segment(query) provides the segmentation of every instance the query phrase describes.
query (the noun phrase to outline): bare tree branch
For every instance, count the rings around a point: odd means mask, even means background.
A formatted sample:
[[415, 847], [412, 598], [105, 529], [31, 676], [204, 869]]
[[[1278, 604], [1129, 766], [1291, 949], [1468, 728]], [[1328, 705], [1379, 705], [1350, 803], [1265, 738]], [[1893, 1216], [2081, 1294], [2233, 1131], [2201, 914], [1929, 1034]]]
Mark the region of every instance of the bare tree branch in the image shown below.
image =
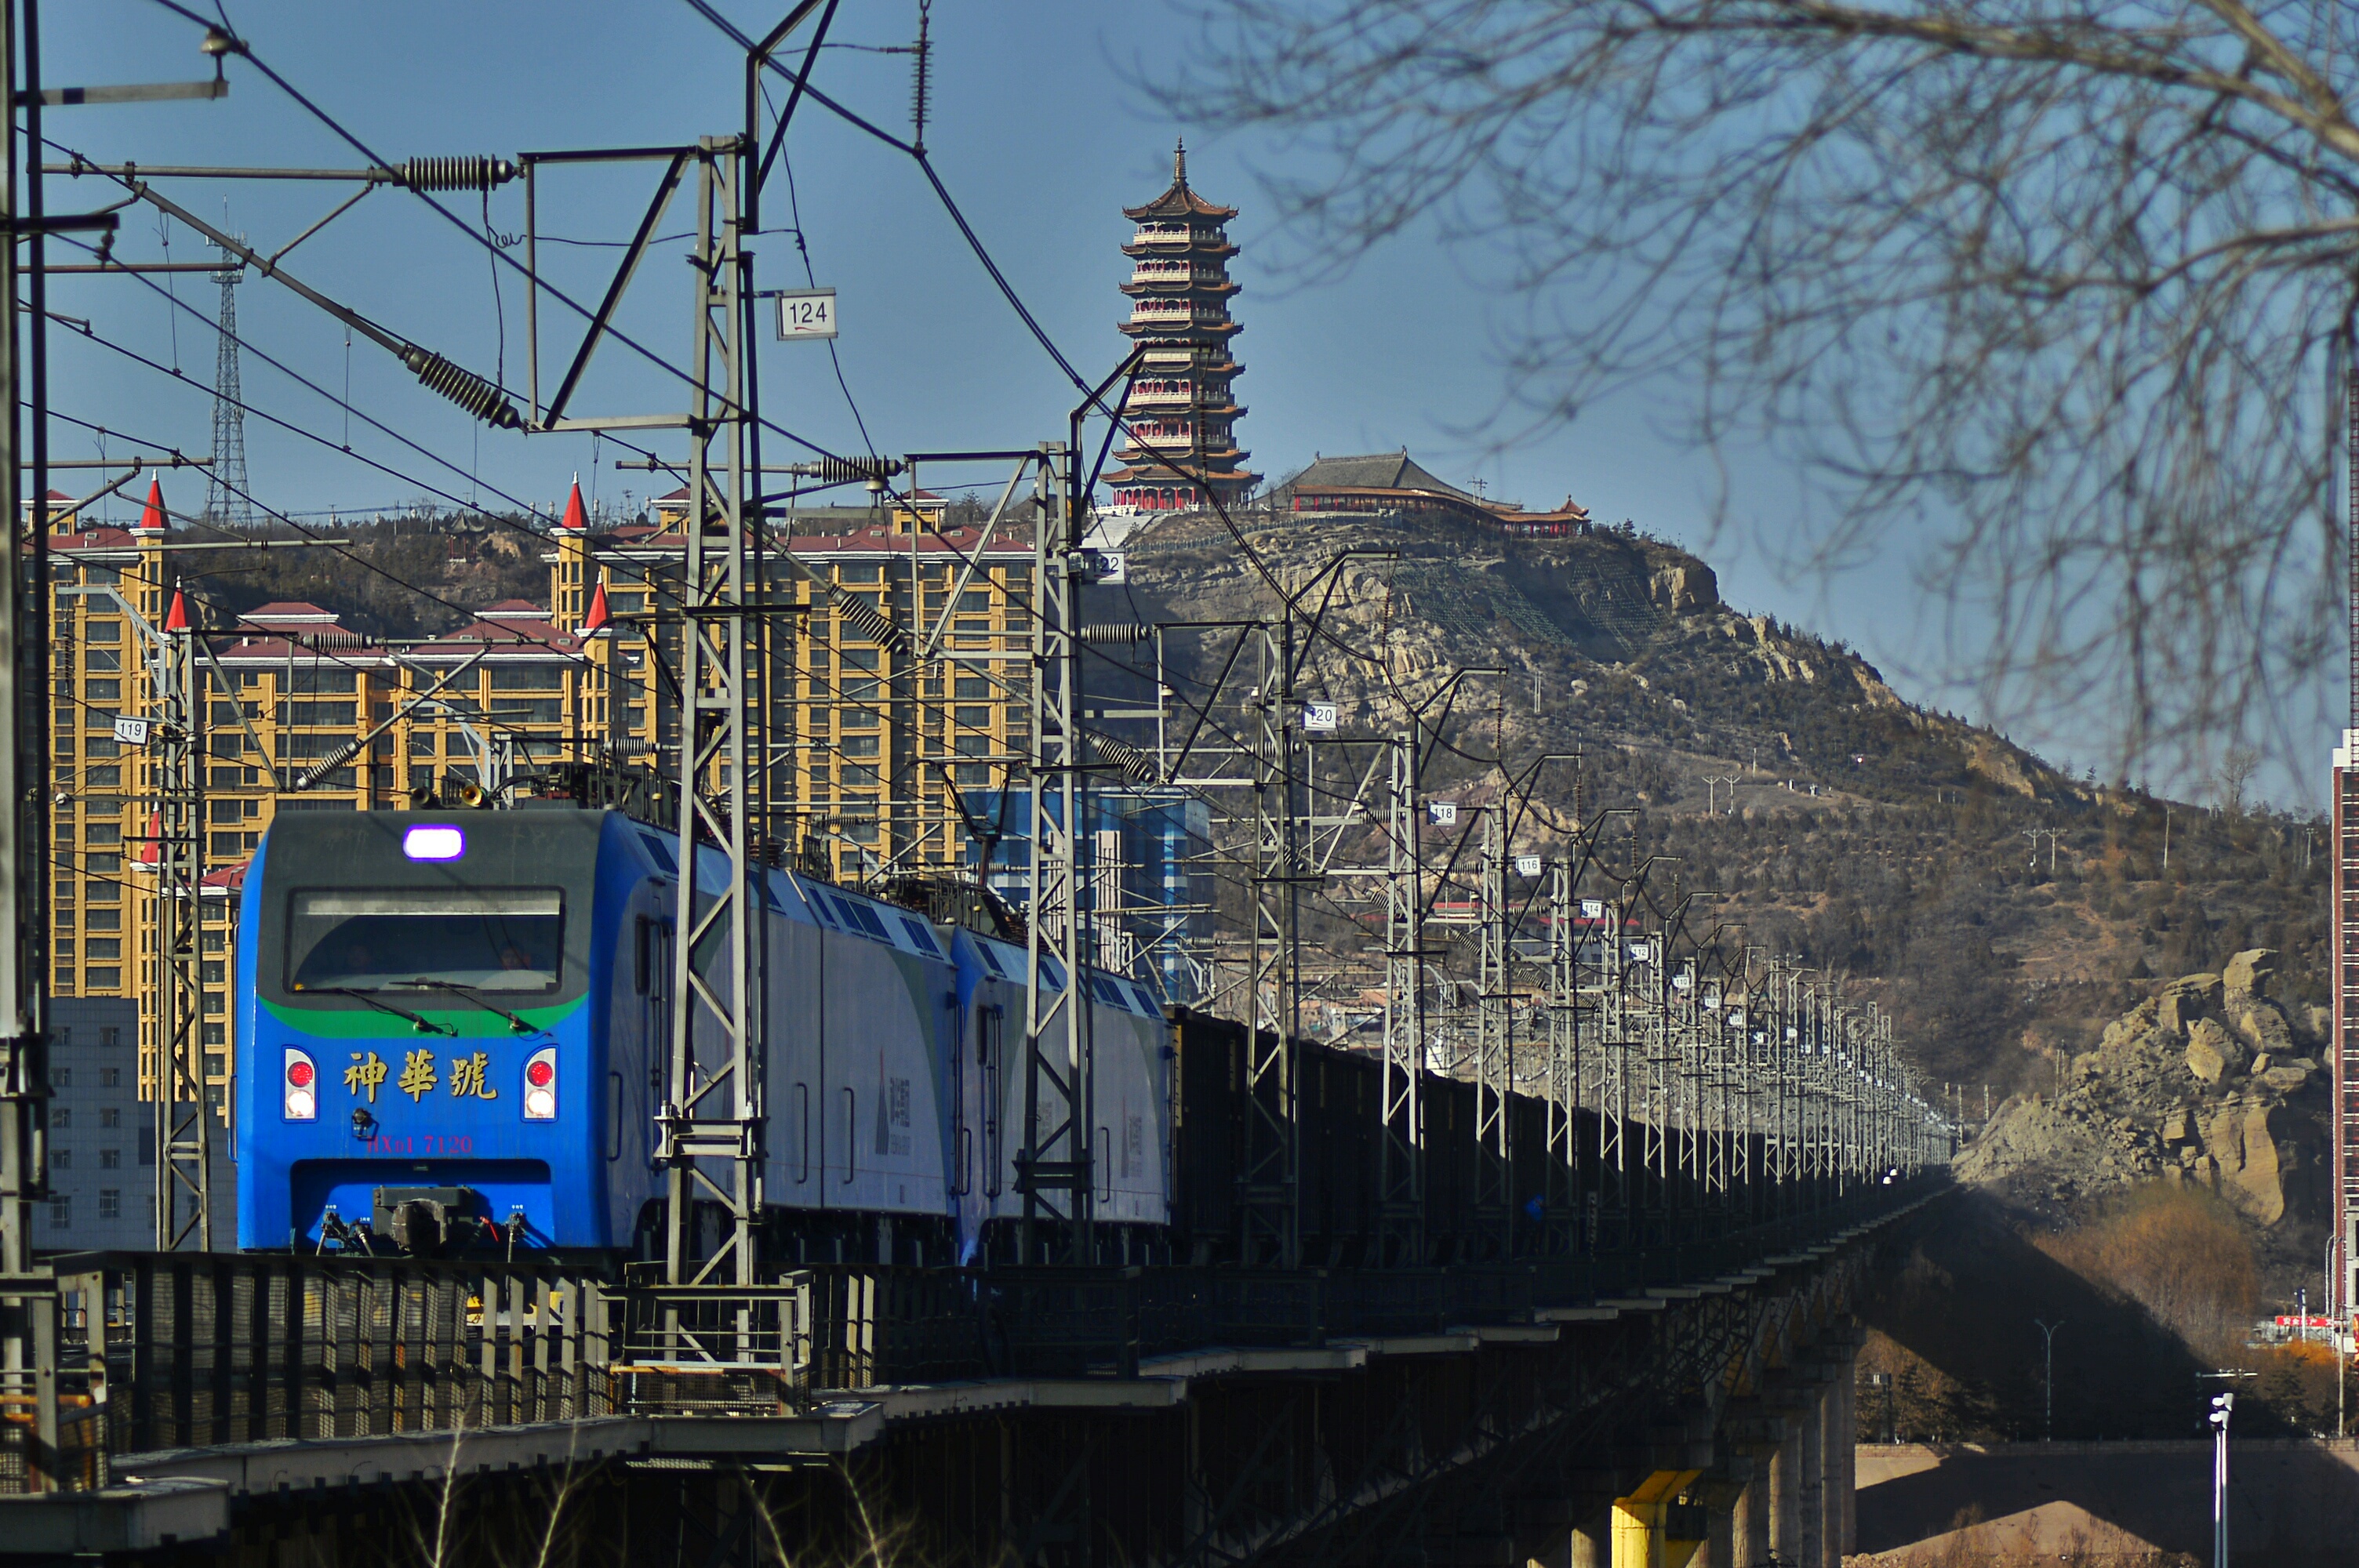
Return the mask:
[[2316, 741], [2289, 698], [2340, 699], [2313, 677], [2342, 636], [2341, 521], [2331, 492], [2339, 411], [2322, 394], [2324, 350], [2352, 314], [2359, 264], [2359, 130], [2349, 103], [2359, 8], [2226, 0], [1895, 0], [1875, 6], [1815, 0], [1193, 0], [1207, 46], [1172, 93], [1208, 126], [1279, 128], [1287, 172], [1264, 176], [1321, 276], [1422, 222], [1498, 264], [1491, 278], [1510, 303], [1508, 400], [1492, 420], [1503, 443], [1636, 386], [1684, 388], [1692, 440], [1714, 451], [1759, 440], [1799, 461], [1835, 504], [1782, 547], [1789, 568], [1836, 571], [1908, 535], [1946, 612], [1951, 665], [1975, 677], [1992, 714], [2117, 713], [2122, 771], [2159, 754], [2208, 768], [2229, 745], [2257, 740], [2305, 758]]

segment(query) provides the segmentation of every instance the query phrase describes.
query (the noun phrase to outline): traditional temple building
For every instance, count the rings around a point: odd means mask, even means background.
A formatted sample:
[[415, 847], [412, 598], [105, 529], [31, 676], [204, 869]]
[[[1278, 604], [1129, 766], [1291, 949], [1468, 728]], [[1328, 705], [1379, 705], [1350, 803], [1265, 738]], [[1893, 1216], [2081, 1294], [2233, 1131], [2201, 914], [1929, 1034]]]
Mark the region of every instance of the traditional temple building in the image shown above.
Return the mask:
[[1319, 514], [1355, 514], [1404, 517], [1444, 517], [1543, 536], [1561, 536], [1589, 530], [1589, 513], [1568, 496], [1560, 508], [1530, 510], [1515, 501], [1487, 501], [1437, 478], [1403, 451], [1343, 457], [1317, 456], [1311, 464], [1275, 489], [1272, 499], [1287, 512]]
[[1242, 368], [1233, 360], [1229, 341], [1240, 329], [1229, 317], [1229, 300], [1238, 290], [1225, 272], [1228, 259], [1237, 254], [1223, 227], [1237, 211], [1206, 201], [1189, 186], [1183, 145], [1175, 151], [1174, 180], [1168, 190], [1148, 204], [1124, 210], [1137, 223], [1132, 241], [1122, 248], [1136, 265], [1123, 290], [1133, 305], [1120, 330], [1147, 349], [1124, 409], [1132, 435], [1116, 457], [1122, 466], [1105, 475], [1117, 512], [1168, 511], [1206, 506], [1209, 493], [1226, 504], [1251, 492], [1260, 476], [1240, 466], [1248, 454], [1234, 444], [1234, 425], [1245, 410], [1234, 403], [1231, 384]]

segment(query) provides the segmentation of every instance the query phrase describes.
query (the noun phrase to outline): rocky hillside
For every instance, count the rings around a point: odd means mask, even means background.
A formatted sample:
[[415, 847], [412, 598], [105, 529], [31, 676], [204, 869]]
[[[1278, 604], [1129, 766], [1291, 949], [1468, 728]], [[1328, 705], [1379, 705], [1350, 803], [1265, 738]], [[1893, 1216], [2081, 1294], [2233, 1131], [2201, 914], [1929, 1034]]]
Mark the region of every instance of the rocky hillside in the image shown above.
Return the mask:
[[[1745, 941], [1838, 971], [1897, 1013], [1926, 1076], [1970, 1122], [2016, 1091], [2049, 1090], [2156, 977], [2219, 970], [2235, 952], [2264, 946], [2282, 954], [2273, 995], [2294, 1013], [2324, 1001], [2325, 856], [2317, 824], [2228, 799], [2199, 806], [2066, 774], [1994, 732], [1910, 705], [1844, 643], [1725, 603], [1705, 561], [1627, 529], [1562, 539], [1525, 539], [1450, 524], [1293, 518], [1281, 514], [1240, 519], [1251, 547], [1323, 617], [1306, 665], [1312, 694], [1338, 701], [1346, 729], [1388, 722], [1390, 687], [1421, 697], [1457, 668], [1503, 668], [1461, 691], [1450, 741], [1427, 774], [1430, 793], [1478, 800], [1497, 774], [1479, 759], [1580, 752], [1544, 775], [1543, 791], [1560, 811], [1625, 808], [1608, 834], [1609, 866], [1625, 871], [1654, 857], [1666, 903], [1693, 891]], [[1182, 514], [1130, 539], [1130, 605], [1139, 619], [1228, 620], [1273, 614], [1277, 600], [1216, 518]], [[1184, 699], [1210, 686], [1220, 646], [1209, 638], [1192, 665], [1185, 639], [1170, 638], [1167, 675]], [[1342, 892], [1321, 902], [1340, 942], [1356, 908]], [[1549, 849], [1554, 827], [1543, 817], [1530, 847]]]
[[2018, 1211], [2059, 1222], [2136, 1184], [2157, 1180], [2192, 1183], [2215, 1193], [2271, 1239], [2265, 1250], [2310, 1263], [2323, 1240], [2331, 1201], [2327, 1118], [2331, 1108], [2331, 1075], [2321, 1067], [2323, 1010], [2306, 1009], [2299, 1021], [2270, 997], [2277, 955], [2255, 949], [2236, 954], [2220, 973], [2197, 973], [2170, 981], [2105, 1027], [2095, 1048], [2073, 1058], [2062, 1090], [2010, 1099], [1958, 1162], [1960, 1177], [1992, 1189]]

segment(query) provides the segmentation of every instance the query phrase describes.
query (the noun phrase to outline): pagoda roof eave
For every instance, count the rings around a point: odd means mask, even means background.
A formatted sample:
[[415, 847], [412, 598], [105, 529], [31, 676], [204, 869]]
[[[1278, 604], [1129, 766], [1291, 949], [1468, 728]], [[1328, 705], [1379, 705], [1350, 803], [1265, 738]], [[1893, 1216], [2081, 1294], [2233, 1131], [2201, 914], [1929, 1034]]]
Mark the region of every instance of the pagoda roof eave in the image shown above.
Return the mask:
[[1224, 258], [1241, 254], [1240, 248], [1224, 238], [1214, 243], [1173, 236], [1127, 242], [1119, 248], [1124, 254], [1136, 257], [1150, 254], [1169, 254], [1181, 253]]
[[1206, 217], [1224, 221], [1237, 216], [1237, 210], [1207, 201], [1180, 181], [1176, 180], [1165, 192], [1148, 203], [1136, 207], [1127, 207], [1123, 210], [1125, 216], [1133, 220], [1169, 217]]
[[1149, 280], [1133, 279], [1118, 286], [1121, 293], [1131, 296], [1155, 295], [1176, 297], [1230, 297], [1241, 292], [1241, 286], [1230, 281], [1212, 284], [1192, 281], [1178, 285]]
[[[1124, 320], [1117, 323], [1119, 329], [1130, 337], [1157, 336], [1168, 339], [1171, 347], [1186, 347], [1190, 340], [1175, 335], [1179, 329], [1176, 323], [1138, 322]], [[1242, 330], [1241, 325], [1232, 320], [1216, 323], [1190, 323], [1186, 330], [1196, 335], [1232, 336]]]
[[1101, 476], [1101, 483], [1135, 482], [1168, 482], [1182, 477], [1204, 482], [1245, 482], [1262, 477], [1257, 471], [1241, 468], [1221, 468], [1182, 460], [1170, 464], [1136, 465], [1108, 471]]

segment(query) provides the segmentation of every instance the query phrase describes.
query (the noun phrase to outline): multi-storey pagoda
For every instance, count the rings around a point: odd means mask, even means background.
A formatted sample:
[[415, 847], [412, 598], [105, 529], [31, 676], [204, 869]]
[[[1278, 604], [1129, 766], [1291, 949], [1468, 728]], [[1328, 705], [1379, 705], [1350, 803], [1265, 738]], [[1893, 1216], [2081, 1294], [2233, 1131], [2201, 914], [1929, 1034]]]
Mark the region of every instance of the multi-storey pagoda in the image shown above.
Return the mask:
[[1125, 408], [1132, 435], [1116, 456], [1122, 466], [1104, 476], [1118, 510], [1163, 511], [1206, 506], [1213, 495], [1225, 504], [1249, 492], [1261, 476], [1241, 466], [1247, 453], [1236, 447], [1233, 426], [1245, 410], [1234, 403], [1231, 384], [1240, 370], [1228, 347], [1239, 326], [1229, 318], [1229, 300], [1238, 290], [1226, 273], [1227, 261], [1237, 253], [1223, 227], [1237, 211], [1207, 201], [1189, 188], [1183, 143], [1176, 151], [1174, 179], [1169, 189], [1148, 204], [1124, 210], [1137, 228], [1124, 251], [1136, 264], [1124, 289], [1133, 306], [1120, 330], [1146, 349]]

